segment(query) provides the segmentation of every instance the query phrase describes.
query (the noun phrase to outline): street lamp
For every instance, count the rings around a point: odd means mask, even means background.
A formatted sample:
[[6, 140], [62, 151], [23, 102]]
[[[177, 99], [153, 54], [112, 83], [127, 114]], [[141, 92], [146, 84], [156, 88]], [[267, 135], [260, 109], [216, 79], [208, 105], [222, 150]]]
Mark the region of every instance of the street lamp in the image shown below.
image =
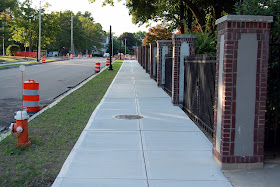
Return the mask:
[[26, 59], [26, 38], [27, 34], [28, 33], [24, 32], [25, 40], [24, 44], [25, 48], [25, 61]]

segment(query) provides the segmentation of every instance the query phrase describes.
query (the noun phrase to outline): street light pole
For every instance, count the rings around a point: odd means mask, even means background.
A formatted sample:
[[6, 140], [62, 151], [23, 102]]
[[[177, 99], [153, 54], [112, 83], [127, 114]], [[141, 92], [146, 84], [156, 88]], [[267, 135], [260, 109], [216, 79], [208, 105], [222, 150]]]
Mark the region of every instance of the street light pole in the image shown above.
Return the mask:
[[113, 70], [112, 65], [112, 57], [111, 59], [112, 51], [112, 39], [111, 28], [111, 24], [110, 27], [110, 36], [109, 43], [110, 41], [109, 46], [109, 50], [110, 58], [110, 62], [108, 70]]
[[40, 59], [41, 47], [41, 2], [40, 0], [39, 9], [39, 37], [38, 52], [37, 60], [39, 63]]

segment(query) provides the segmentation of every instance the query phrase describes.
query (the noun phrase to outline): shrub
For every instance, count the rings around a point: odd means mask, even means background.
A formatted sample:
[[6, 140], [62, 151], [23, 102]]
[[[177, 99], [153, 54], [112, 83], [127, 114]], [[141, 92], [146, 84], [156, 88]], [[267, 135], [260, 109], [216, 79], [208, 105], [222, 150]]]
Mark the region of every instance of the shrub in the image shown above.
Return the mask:
[[197, 31], [195, 31], [191, 34], [195, 34], [197, 36], [196, 41], [195, 53], [198, 54], [205, 54], [209, 55], [216, 56], [216, 48], [217, 39], [217, 35], [216, 31], [215, 33], [211, 35], [210, 33], [204, 32], [206, 33], [201, 33]]
[[8, 56], [14, 56], [15, 51], [20, 51], [20, 46], [15, 44], [12, 44], [11, 46], [10, 44], [6, 50], [7, 55], [8, 53]]

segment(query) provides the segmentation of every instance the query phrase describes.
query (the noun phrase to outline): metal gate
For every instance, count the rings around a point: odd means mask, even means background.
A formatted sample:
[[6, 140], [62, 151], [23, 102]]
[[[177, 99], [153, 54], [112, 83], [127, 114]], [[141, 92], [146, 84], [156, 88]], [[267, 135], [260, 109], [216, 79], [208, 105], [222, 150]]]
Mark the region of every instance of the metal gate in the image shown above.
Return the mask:
[[166, 56], [165, 54], [165, 80], [164, 89], [171, 97], [172, 91], [172, 67], [173, 61], [172, 56], [171, 54], [167, 54]]
[[266, 153], [272, 153], [274, 157], [275, 156], [279, 156], [280, 154], [280, 43], [270, 43], [270, 51], [268, 69], [267, 93], [266, 119], [265, 126], [265, 138], [264, 149]]
[[185, 63], [184, 86], [184, 95], [183, 108], [189, 115], [194, 121], [196, 121], [198, 125], [202, 126], [207, 132], [213, 136], [214, 111], [215, 89], [216, 62], [216, 57], [204, 56], [197, 56], [195, 57], [189, 57], [185, 58]]

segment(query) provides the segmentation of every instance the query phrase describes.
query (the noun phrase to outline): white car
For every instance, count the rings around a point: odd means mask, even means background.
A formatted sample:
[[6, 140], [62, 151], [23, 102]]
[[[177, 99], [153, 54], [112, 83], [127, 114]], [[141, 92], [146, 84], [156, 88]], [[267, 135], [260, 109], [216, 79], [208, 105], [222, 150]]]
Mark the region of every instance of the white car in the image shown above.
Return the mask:
[[103, 58], [109, 58], [110, 56], [110, 54], [108, 53], [104, 53]]

